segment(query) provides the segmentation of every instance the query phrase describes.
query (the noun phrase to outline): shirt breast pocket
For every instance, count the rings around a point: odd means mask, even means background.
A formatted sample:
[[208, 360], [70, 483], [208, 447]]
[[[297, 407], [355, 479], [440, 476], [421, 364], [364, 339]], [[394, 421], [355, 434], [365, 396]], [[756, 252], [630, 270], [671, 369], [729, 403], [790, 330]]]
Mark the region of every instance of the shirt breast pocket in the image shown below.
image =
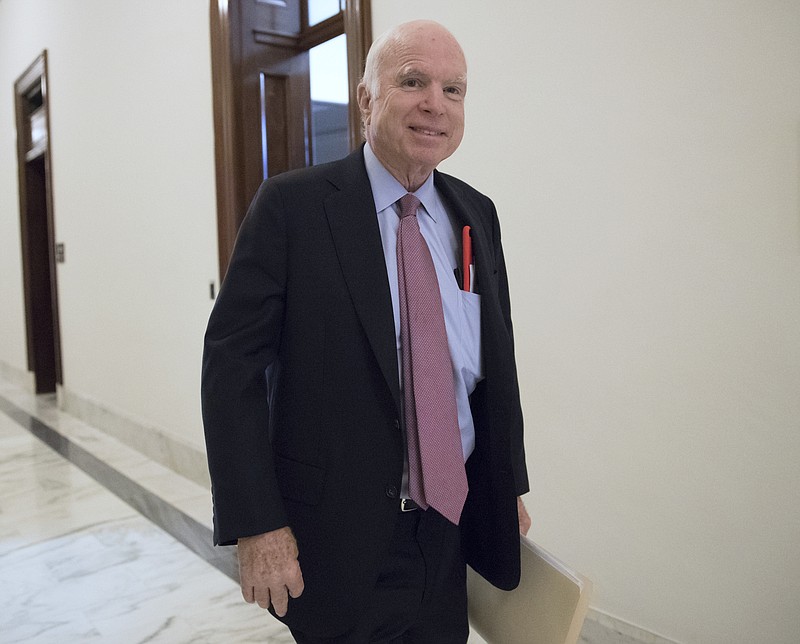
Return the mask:
[[461, 350], [461, 366], [463, 379], [468, 391], [472, 391], [477, 383], [483, 378], [483, 366], [481, 340], [481, 334], [480, 295], [459, 290], [460, 300]]

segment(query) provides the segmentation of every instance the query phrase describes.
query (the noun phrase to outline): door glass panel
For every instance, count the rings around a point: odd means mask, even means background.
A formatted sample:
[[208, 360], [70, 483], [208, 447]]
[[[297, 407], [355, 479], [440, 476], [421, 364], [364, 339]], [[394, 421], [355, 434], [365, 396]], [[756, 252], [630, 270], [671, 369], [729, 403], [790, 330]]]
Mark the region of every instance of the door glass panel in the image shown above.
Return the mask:
[[337, 14], [344, 9], [345, 0], [308, 0], [308, 22], [309, 26], [315, 25]]
[[346, 38], [344, 33], [309, 50], [309, 55], [312, 116], [312, 165], [343, 158], [349, 151], [348, 122], [348, 105], [349, 99], [346, 48]]

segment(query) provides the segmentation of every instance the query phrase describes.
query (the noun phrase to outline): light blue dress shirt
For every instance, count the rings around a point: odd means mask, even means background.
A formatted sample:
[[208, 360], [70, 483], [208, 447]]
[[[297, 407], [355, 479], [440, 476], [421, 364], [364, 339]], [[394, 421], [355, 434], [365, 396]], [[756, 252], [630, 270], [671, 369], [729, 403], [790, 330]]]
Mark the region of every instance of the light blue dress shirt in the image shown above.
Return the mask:
[[[464, 460], [468, 458], [475, 446], [475, 431], [469, 403], [469, 396], [483, 376], [480, 330], [480, 295], [461, 290], [454, 272], [459, 263], [461, 249], [460, 232], [458, 236], [436, 189], [432, 174], [414, 194], [422, 202], [417, 218], [421, 232], [430, 250], [439, 283], [453, 371], [455, 394]], [[400, 380], [402, 389], [402, 374], [397, 261], [396, 247], [399, 224], [399, 199], [408, 192], [384, 167], [367, 144], [364, 149], [366, 167], [373, 194], [389, 281], [393, 308]], [[401, 494], [407, 497], [407, 458]]]

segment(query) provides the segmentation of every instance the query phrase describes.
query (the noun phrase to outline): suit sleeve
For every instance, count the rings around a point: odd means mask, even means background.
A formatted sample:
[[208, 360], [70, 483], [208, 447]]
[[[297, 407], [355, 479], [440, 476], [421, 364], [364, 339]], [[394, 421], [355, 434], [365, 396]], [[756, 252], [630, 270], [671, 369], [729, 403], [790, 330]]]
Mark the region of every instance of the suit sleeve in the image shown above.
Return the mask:
[[[515, 397], [514, 403], [515, 417], [509, 428], [511, 457], [516, 493], [519, 497], [530, 490], [525, 456], [523, 422], [516, 365], [514, 364], [512, 370], [514, 381], [513, 389]], [[500, 227], [496, 209], [492, 205], [492, 237], [497, 275], [498, 296], [504, 323], [512, 345], [511, 359], [515, 362], [514, 354], [513, 327], [511, 313], [511, 305], [507, 273], [502, 246]]]
[[203, 420], [214, 504], [214, 544], [219, 545], [234, 544], [238, 538], [266, 532], [288, 525], [278, 488], [269, 436], [269, 408], [265, 370], [278, 360], [284, 314], [287, 256], [287, 230], [280, 194], [266, 182], [260, 188], [241, 227], [227, 273], [209, 320], [204, 343], [201, 390]]

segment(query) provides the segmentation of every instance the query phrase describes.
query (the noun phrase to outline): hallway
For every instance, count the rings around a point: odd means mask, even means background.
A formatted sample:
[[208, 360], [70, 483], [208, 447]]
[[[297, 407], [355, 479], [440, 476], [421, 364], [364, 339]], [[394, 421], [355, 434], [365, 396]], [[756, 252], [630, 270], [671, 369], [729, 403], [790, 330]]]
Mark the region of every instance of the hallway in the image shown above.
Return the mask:
[[[287, 630], [256, 607], [245, 604], [234, 581], [120, 498], [118, 494], [156, 519], [158, 514], [171, 521], [171, 529], [191, 544], [192, 533], [205, 530], [210, 544], [208, 492], [161, 467], [100, 432], [57, 411], [54, 400], [35, 398], [0, 380], [0, 600], [0, 643], [25, 642], [62, 644], [72, 642], [157, 643], [292, 642]], [[115, 486], [114, 493], [93, 479], [92, 475]], [[233, 560], [217, 562], [217, 566], [230, 568]]]
[[[34, 396], [0, 377], [0, 644], [24, 643], [51, 644], [90, 642], [121, 644], [235, 644], [239, 643], [292, 644], [288, 630], [257, 607], [244, 603], [237, 584], [234, 549], [211, 546], [211, 504], [209, 491], [151, 460], [112, 437], [57, 409], [55, 396]], [[639, 644], [636, 640], [588, 618], [580, 638], [581, 644]], [[468, 644], [487, 644], [480, 636], [472, 632]]]

